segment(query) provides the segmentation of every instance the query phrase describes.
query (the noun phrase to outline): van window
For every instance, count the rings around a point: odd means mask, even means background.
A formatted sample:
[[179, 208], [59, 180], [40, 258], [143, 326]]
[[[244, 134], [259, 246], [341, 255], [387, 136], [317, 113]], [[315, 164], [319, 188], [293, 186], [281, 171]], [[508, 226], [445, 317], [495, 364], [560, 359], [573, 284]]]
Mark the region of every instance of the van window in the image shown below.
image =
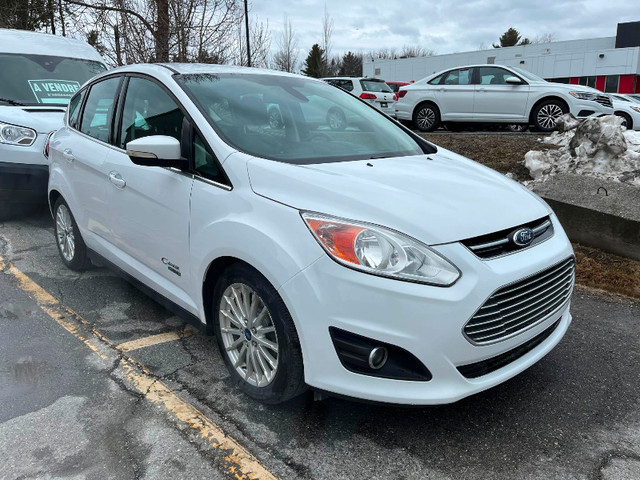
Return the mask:
[[92, 137], [105, 142], [109, 142], [109, 134], [115, 106], [115, 96], [122, 77], [114, 77], [97, 83], [92, 86], [87, 99], [82, 116], [80, 131]]
[[154, 82], [142, 78], [134, 77], [129, 80], [123, 112], [122, 128], [120, 138], [120, 147], [125, 148], [127, 143], [135, 139], [153, 135], [165, 135], [173, 137], [180, 141], [184, 116], [183, 112], [167, 92]]
[[0, 104], [39, 105], [43, 104], [66, 106], [71, 98], [80, 88], [82, 84], [97, 74], [107, 70], [100, 62], [54, 56], [0, 53]]

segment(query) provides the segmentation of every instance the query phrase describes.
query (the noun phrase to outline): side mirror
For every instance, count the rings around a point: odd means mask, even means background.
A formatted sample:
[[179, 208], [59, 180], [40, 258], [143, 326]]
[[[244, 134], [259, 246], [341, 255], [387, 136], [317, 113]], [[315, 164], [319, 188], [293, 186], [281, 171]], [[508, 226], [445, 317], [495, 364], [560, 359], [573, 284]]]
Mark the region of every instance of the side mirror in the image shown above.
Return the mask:
[[518, 85], [523, 83], [522, 80], [517, 77], [513, 76], [512, 76], [505, 78], [505, 81], [507, 84]]
[[144, 166], [170, 167], [183, 168], [187, 167], [187, 160], [181, 157], [181, 146], [179, 141], [173, 137], [161, 135], [153, 135], [130, 141], [126, 145], [126, 153], [134, 164]]

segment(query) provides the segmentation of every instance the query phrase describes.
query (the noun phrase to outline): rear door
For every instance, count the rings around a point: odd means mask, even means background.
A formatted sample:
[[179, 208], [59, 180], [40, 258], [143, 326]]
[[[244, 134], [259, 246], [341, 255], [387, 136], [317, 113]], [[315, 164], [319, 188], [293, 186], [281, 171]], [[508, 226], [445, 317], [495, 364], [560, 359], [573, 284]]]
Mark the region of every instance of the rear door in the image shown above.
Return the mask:
[[472, 81], [473, 75], [473, 68], [462, 68], [449, 71], [442, 76], [438, 85], [434, 85], [436, 99], [440, 107], [441, 119], [444, 121], [473, 121], [473, 111], [475, 88]]
[[519, 77], [504, 68], [487, 66], [489, 67], [477, 67], [478, 84], [476, 88], [474, 107], [474, 113], [476, 121], [496, 122], [517, 121], [526, 121], [526, 111], [530, 87], [523, 81], [521, 85], [507, 84], [506, 79], [510, 77]]
[[[122, 79], [120, 75], [100, 81], [92, 85], [86, 95], [86, 101], [83, 93], [73, 99], [85, 103], [82, 112], [74, 108], [69, 120], [70, 126], [73, 130], [67, 132], [61, 142], [63, 146], [62, 153], [64, 164], [74, 182], [72, 186], [73, 196], [76, 201], [71, 207], [76, 220], [82, 228], [104, 239], [110, 235], [109, 205], [107, 193], [107, 173], [106, 158], [112, 147], [109, 144], [117, 97]], [[91, 244], [91, 237], [86, 240]], [[79, 112], [78, 119], [75, 112]]]
[[197, 312], [193, 299], [186, 293], [190, 275], [189, 260], [189, 240], [190, 198], [193, 179], [191, 174], [173, 168], [151, 167], [135, 165], [125, 153], [126, 145], [132, 140], [153, 135], [164, 135], [171, 136], [183, 142], [183, 131], [188, 130], [183, 109], [163, 86], [150, 78], [141, 76], [131, 76], [127, 78], [126, 91], [122, 104], [117, 139], [117, 149], [111, 151], [107, 158], [110, 214], [113, 219], [113, 233], [112, 242], [116, 249], [120, 266], [141, 280], [174, 302], [193, 313]]

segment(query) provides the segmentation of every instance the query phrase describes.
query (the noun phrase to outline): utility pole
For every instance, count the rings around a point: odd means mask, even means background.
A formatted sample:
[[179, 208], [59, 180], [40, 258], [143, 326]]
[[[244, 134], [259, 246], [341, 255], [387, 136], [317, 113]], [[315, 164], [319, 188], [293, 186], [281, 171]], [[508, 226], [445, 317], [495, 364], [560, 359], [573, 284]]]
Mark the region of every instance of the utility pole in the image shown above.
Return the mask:
[[248, 15], [248, 0], [244, 0], [245, 18], [246, 39], [247, 55], [247, 66], [251, 67], [251, 63], [250, 42], [249, 24]]

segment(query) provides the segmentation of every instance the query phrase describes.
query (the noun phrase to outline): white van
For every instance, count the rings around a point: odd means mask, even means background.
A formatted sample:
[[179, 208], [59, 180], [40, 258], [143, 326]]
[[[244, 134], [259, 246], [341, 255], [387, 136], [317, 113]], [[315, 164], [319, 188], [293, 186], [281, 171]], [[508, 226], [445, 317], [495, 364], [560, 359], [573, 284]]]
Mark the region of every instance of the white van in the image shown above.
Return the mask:
[[82, 84], [95, 75], [106, 70], [103, 60], [96, 50], [85, 42], [63, 37], [40, 33], [16, 30], [0, 29], [0, 220], [9, 217], [25, 204], [45, 203], [49, 171], [48, 162], [44, 149], [48, 135], [63, 126], [63, 117], [69, 100]]

